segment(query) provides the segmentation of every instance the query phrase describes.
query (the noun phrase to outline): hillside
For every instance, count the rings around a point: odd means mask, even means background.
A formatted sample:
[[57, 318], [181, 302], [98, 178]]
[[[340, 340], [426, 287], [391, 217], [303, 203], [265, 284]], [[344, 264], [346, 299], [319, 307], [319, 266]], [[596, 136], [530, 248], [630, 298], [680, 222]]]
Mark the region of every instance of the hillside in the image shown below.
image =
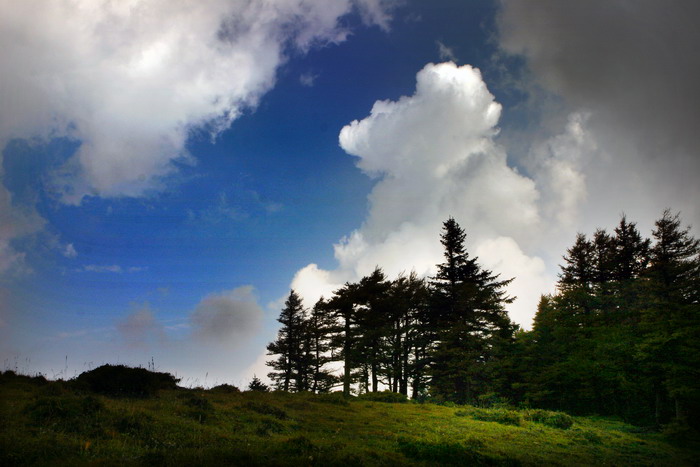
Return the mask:
[[16, 375], [8, 371], [0, 377], [0, 465], [490, 465], [693, 465], [699, 456], [692, 444], [670, 443], [668, 435], [650, 432], [618, 421], [587, 417], [569, 417], [565, 414], [530, 410], [482, 409], [466, 406], [445, 406], [430, 404], [378, 402], [360, 398], [344, 399], [338, 394], [323, 395], [251, 392], [239, 392], [229, 385], [210, 390], [174, 389], [160, 391], [156, 398], [112, 398], [77, 389], [74, 384]]

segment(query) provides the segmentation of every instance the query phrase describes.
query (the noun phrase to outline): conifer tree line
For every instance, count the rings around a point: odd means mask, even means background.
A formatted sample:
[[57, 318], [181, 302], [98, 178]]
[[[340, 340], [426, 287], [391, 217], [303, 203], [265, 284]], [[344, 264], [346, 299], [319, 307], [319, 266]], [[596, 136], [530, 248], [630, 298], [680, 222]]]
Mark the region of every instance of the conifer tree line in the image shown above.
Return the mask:
[[679, 216], [667, 210], [655, 224], [651, 239], [646, 239], [624, 216], [611, 233], [599, 228], [590, 238], [580, 233], [564, 256], [556, 292], [541, 298], [531, 331], [524, 331], [510, 321], [506, 308], [514, 299], [505, 292], [510, 281], [482, 267], [465, 249], [466, 234], [453, 217], [444, 222], [440, 238], [445, 255], [434, 276], [423, 280], [413, 273], [390, 280], [379, 267], [357, 282], [345, 284], [326, 299], [321, 299], [310, 309], [305, 309], [298, 294], [292, 289], [278, 320], [281, 324], [277, 339], [267, 346], [272, 371], [268, 374], [277, 390], [324, 392], [341, 387], [345, 395], [388, 390], [415, 398], [475, 404], [502, 402], [586, 414], [616, 415], [637, 423], [699, 420], [700, 410], [700, 242], [691, 236], [689, 228], [683, 228]]

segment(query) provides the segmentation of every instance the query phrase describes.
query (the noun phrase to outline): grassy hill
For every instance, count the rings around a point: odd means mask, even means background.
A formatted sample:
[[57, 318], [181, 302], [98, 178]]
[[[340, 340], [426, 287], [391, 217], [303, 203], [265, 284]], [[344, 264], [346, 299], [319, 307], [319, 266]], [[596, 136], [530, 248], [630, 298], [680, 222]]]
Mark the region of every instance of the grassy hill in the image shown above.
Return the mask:
[[466, 406], [382, 402], [359, 398], [347, 400], [336, 394], [327, 395], [239, 392], [227, 385], [210, 390], [174, 389], [161, 390], [157, 397], [128, 398], [99, 395], [69, 382], [48, 382], [42, 378], [31, 378], [6, 372], [0, 376], [0, 465], [324, 465], [698, 465], [697, 444], [675, 442], [667, 435], [645, 431], [618, 421], [589, 417], [571, 417], [560, 413], [530, 410], [482, 409]]

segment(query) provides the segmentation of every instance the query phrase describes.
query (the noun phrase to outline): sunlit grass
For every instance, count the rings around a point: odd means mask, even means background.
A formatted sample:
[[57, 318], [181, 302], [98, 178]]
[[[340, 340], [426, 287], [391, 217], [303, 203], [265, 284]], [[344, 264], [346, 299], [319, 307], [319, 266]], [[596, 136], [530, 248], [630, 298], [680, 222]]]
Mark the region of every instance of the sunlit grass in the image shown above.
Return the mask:
[[161, 391], [158, 397], [138, 399], [114, 398], [77, 392], [63, 383], [33, 381], [25, 377], [3, 377], [0, 386], [0, 465], [407, 465], [693, 465], [698, 455], [692, 445], [676, 446], [660, 433], [647, 433], [619, 421], [596, 418], [574, 417], [570, 428], [560, 421], [547, 424], [548, 417], [567, 417], [553, 412], [539, 413], [502, 408], [486, 409], [463, 406], [450, 407], [432, 404], [388, 403], [359, 399], [345, 400], [334, 394], [328, 395], [211, 391], [184, 389]]

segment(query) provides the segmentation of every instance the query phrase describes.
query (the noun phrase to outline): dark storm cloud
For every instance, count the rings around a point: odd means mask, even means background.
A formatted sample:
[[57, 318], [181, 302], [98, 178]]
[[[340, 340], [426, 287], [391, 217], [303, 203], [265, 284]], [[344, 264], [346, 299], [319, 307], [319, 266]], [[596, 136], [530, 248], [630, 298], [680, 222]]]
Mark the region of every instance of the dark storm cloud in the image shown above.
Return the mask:
[[697, 84], [700, 80], [700, 29], [696, 26], [700, 15], [700, 1], [603, 0], [579, 1], [538, 0], [529, 2], [504, 1], [499, 18], [500, 44], [506, 52], [523, 55], [537, 83], [553, 93], [563, 97], [570, 111], [591, 111], [590, 126], [605, 157], [587, 172], [589, 181], [603, 190], [588, 187], [591, 193], [599, 191], [608, 196], [612, 193], [605, 186], [626, 178], [617, 197], [634, 204], [635, 190], [647, 204], [664, 203], [685, 211], [692, 222], [699, 219], [698, 211], [691, 200], [700, 198], [696, 177], [700, 172], [700, 88]]

